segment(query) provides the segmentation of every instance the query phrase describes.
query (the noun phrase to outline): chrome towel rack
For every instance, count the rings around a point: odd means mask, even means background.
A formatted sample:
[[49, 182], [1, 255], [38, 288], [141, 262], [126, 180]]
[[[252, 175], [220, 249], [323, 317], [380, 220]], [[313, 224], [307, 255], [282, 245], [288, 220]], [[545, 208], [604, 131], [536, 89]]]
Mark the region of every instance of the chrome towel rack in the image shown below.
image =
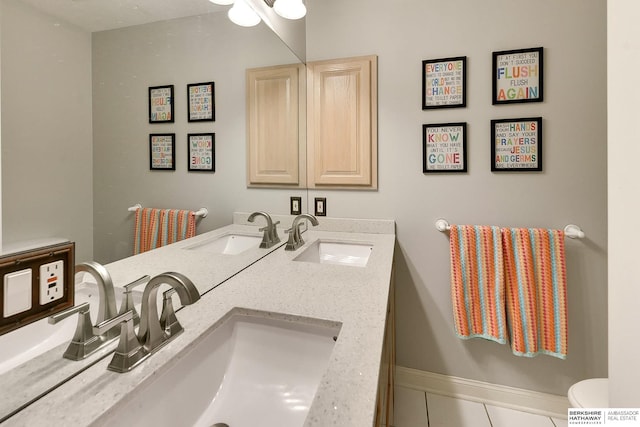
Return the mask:
[[[196, 217], [200, 217], [205, 218], [208, 214], [208, 209], [203, 207], [194, 213]], [[128, 210], [130, 212], [134, 212], [142, 208], [142, 205], [138, 203], [133, 206], [129, 207]]]
[[[574, 239], [581, 239], [585, 237], [584, 233], [578, 225], [570, 224], [566, 226], [565, 225], [564, 230], [565, 236]], [[450, 225], [447, 220], [443, 219], [444, 218], [440, 218], [435, 221], [435, 226], [438, 231], [443, 232], [450, 230]]]

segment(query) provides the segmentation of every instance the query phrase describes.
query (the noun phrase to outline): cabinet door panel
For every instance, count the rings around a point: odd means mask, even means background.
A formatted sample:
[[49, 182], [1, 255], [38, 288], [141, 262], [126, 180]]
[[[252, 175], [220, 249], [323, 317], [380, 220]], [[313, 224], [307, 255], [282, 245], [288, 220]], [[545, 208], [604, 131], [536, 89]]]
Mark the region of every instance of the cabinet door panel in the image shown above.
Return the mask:
[[300, 80], [301, 66], [297, 64], [247, 70], [247, 132], [248, 136], [247, 153], [247, 173], [248, 185], [274, 184], [301, 185], [299, 162], [300, 158], [299, 139]]
[[308, 160], [307, 165], [309, 187], [322, 187], [333, 186], [338, 187], [377, 188], [377, 58], [373, 56], [307, 63], [308, 129]]

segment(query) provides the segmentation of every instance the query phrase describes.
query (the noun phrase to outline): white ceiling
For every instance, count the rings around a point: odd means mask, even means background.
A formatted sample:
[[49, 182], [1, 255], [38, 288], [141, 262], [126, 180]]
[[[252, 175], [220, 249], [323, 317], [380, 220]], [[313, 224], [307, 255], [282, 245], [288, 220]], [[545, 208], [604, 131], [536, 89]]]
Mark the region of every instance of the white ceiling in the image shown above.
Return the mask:
[[207, 0], [21, 0], [51, 15], [73, 24], [90, 32], [100, 31], [142, 24], [159, 21], [222, 11], [226, 11], [230, 7], [216, 5]]

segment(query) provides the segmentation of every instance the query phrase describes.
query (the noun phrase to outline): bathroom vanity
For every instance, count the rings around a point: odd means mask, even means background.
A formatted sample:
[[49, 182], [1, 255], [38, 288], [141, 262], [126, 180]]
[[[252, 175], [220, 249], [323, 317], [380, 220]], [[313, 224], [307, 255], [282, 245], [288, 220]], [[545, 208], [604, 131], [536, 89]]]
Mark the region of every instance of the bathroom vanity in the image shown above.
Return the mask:
[[[303, 233], [304, 245], [295, 251], [285, 251], [286, 234], [281, 237], [281, 243], [268, 251], [255, 252], [254, 242], [233, 240], [232, 236], [249, 236], [248, 229], [257, 232], [256, 224], [246, 223], [247, 214], [235, 214], [233, 225], [152, 251], [106, 265], [116, 283], [129, 281], [146, 274], [153, 275], [168, 271], [177, 271], [190, 278], [203, 295], [199, 301], [178, 311], [177, 316], [184, 329], [182, 333], [131, 371], [123, 374], [107, 371], [110, 357], [106, 357], [7, 420], [3, 425], [11, 426], [26, 425], [112, 425], [126, 421], [158, 425], [149, 414], [163, 411], [178, 417], [182, 425], [211, 425], [217, 422], [234, 423], [224, 419], [206, 419], [197, 411], [207, 411], [206, 407], [194, 406], [200, 394], [194, 378], [209, 375], [213, 389], [221, 373], [210, 367], [231, 363], [224, 357], [226, 340], [235, 339], [235, 346], [249, 345], [249, 351], [264, 359], [264, 369], [269, 370], [269, 354], [273, 351], [285, 352], [277, 356], [286, 366], [296, 361], [288, 352], [307, 347], [315, 349], [316, 341], [304, 341], [310, 336], [320, 344], [316, 353], [327, 355], [305, 371], [317, 371], [317, 389], [307, 405], [289, 401], [292, 411], [302, 412], [299, 426], [363, 426], [385, 424], [392, 410], [393, 338], [393, 302], [392, 269], [395, 240], [394, 221], [321, 218], [317, 227], [311, 227]], [[242, 322], [261, 328], [275, 326], [243, 342], [238, 331]], [[234, 269], [244, 263], [238, 273], [220, 281], [219, 275], [232, 265]], [[250, 407], [239, 403], [231, 412], [252, 413]], [[294, 341], [287, 341], [283, 330], [293, 330]], [[205, 365], [217, 353], [223, 354], [214, 365]], [[269, 425], [268, 417], [255, 411], [263, 425]], [[222, 253], [221, 239], [226, 239], [224, 247], [239, 253]], [[288, 228], [293, 217], [281, 222], [281, 230]], [[277, 389], [277, 378], [265, 385]], [[250, 253], [263, 253], [261, 257], [244, 258]], [[262, 340], [267, 348], [251, 347]], [[251, 378], [262, 377], [263, 372], [256, 372]], [[291, 395], [285, 389], [281, 401]]]

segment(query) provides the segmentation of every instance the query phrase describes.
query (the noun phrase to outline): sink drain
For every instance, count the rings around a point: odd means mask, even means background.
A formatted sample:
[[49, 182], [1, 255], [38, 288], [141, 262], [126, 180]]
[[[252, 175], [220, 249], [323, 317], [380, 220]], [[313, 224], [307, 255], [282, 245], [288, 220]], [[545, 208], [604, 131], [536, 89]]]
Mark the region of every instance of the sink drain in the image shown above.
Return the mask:
[[229, 427], [229, 425], [225, 423], [217, 423], [211, 426], [212, 427]]

